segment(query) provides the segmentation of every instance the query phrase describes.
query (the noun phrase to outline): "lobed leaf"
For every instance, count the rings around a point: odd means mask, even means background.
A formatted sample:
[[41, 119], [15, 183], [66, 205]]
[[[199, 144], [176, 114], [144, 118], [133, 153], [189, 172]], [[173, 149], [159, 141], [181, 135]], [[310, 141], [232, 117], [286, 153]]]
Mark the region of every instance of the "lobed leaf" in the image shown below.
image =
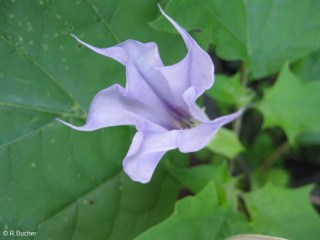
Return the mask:
[[284, 130], [287, 135], [289, 142], [292, 144], [298, 140], [297, 137], [301, 134], [307, 132], [320, 132], [319, 117], [320, 119], [320, 108], [319, 110], [320, 100], [319, 94], [320, 88], [320, 82], [307, 82], [303, 81], [293, 74], [289, 68], [288, 64], [284, 65], [276, 82], [271, 88], [265, 90], [263, 99], [257, 104], [257, 108], [261, 111], [264, 116], [264, 127], [279, 126]]
[[[244, 0], [233, 0], [229, 1], [217, 0], [188, 0], [184, 1], [169, 1], [166, 8], [167, 12], [178, 22], [194, 33], [195, 37], [200, 39], [203, 46], [207, 47], [211, 43], [215, 45], [215, 49], [218, 55], [227, 60], [240, 60], [247, 63], [253, 78], [262, 78], [278, 71], [286, 61], [294, 61], [318, 49], [319, 49], [320, 27], [320, 2], [311, 0], [302, 1], [288, 0], [268, 0], [264, 1]], [[172, 31], [164, 21], [163, 17], [159, 17], [152, 25], [155, 29], [166, 31]]]
[[257, 233], [266, 235], [282, 237], [290, 239], [306, 239], [315, 240], [319, 238], [320, 232], [320, 218], [311, 205], [308, 197], [310, 190], [309, 186], [297, 189], [288, 189], [274, 186], [271, 184], [267, 184], [264, 188], [250, 193], [245, 196], [246, 203], [252, 219], [251, 224], [252, 227]]
[[172, 216], [160, 224], [148, 230], [136, 238], [136, 240], [153, 239], [199, 239], [204, 240], [208, 239], [213, 240], [224, 239], [227, 237], [237, 233], [245, 233], [248, 229], [244, 216], [236, 211], [229, 205], [225, 206], [219, 204], [219, 200], [215, 184], [212, 180], [200, 193], [193, 197], [188, 197], [179, 201]]

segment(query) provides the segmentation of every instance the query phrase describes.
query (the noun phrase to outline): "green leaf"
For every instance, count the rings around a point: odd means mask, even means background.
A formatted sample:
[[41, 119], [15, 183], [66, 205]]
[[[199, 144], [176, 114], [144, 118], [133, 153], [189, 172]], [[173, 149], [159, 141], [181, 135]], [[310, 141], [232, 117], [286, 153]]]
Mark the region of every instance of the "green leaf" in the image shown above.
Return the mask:
[[[203, 164], [199, 165], [189, 168], [183, 167], [179, 167], [172, 164], [168, 160], [167, 167], [169, 172], [182, 186], [187, 188], [194, 193], [199, 193], [212, 179], [217, 183], [217, 187], [227, 185], [230, 181], [230, 177], [229, 175], [227, 161], [215, 161], [209, 164]], [[221, 195], [223, 195], [222, 191], [220, 191]]]
[[293, 68], [293, 72], [303, 79], [310, 81], [320, 81], [320, 67], [319, 69], [320, 63], [320, 51], [317, 51], [305, 57], [293, 65], [292, 70]]
[[207, 146], [211, 151], [218, 153], [230, 159], [234, 159], [238, 154], [244, 150], [244, 148], [240, 142], [237, 136], [234, 132], [230, 130], [225, 128], [221, 128]]
[[[319, 82], [320, 80], [320, 51], [311, 54], [305, 57], [296, 63], [292, 66], [292, 71], [301, 78], [307, 81], [315, 81]], [[305, 132], [301, 134], [298, 136], [298, 140], [300, 143], [307, 144], [320, 144], [320, 131], [316, 132]]]
[[306, 239], [315, 240], [319, 238], [320, 234], [320, 218], [311, 205], [309, 199], [310, 186], [297, 189], [288, 189], [274, 186], [271, 184], [267, 184], [263, 189], [246, 194], [245, 197], [246, 202], [251, 218], [251, 224], [253, 229], [260, 234], [283, 237], [290, 239]]
[[[125, 78], [125, 71], [121, 65], [81, 47], [69, 34], [73, 33], [94, 45], [104, 47], [113, 45], [130, 38], [142, 41], [160, 41], [160, 47], [171, 48], [164, 54], [165, 59], [175, 59], [184, 53], [184, 44], [179, 36], [155, 33], [148, 25], [158, 12], [157, 1], [122, 1], [82, 0], [66, 1], [50, 0], [28, 1], [13, 1], [0, 1], [0, 165], [0, 232], [6, 229], [13, 230], [38, 231], [37, 236], [33, 239], [131, 239], [149, 227], [161, 221], [171, 213], [179, 188], [177, 182], [169, 176], [162, 162], [157, 170], [151, 183], [144, 185], [133, 182], [122, 173], [122, 161], [129, 147], [133, 134], [132, 129], [121, 127], [101, 130], [94, 132], [77, 132], [57, 122], [54, 118], [61, 118], [79, 125], [83, 124], [92, 98], [99, 91], [117, 82], [123, 85]], [[171, 157], [170, 153], [163, 161]]]
[[[268, 0], [264, 1], [242, 0], [234, 0], [230, 1], [218, 0], [188, 0], [184, 1], [169, 1], [166, 7], [167, 13], [188, 30], [196, 30], [193, 35], [200, 40], [203, 46], [207, 46], [209, 42], [214, 43], [216, 52], [219, 56], [228, 60], [241, 60], [248, 63], [250, 71], [254, 78], [260, 78], [276, 72], [280, 69], [284, 62], [296, 60], [319, 48], [320, 29], [320, 2], [312, 0], [301, 1], [289, 0]], [[155, 29], [167, 31], [172, 31], [168, 24], [165, 23], [163, 17], [159, 17], [152, 25]]]
[[306, 132], [299, 135], [298, 140], [300, 143], [311, 144], [320, 144], [320, 132]]
[[248, 89], [244, 88], [241, 84], [240, 78], [240, 74], [235, 74], [234, 76], [230, 77], [223, 75], [217, 75], [215, 76], [215, 80], [214, 87], [213, 87], [206, 92], [206, 94], [207, 94], [217, 101], [223, 103], [233, 106], [234, 105], [238, 107], [239, 108], [244, 106], [248, 104], [252, 99], [254, 95], [254, 93]]
[[160, 239], [195, 239], [204, 240], [208, 239], [213, 240], [224, 239], [229, 236], [240, 233], [249, 232], [245, 217], [241, 214], [237, 212], [229, 205], [220, 205], [215, 184], [212, 180], [200, 193], [193, 197], [187, 197], [179, 201], [172, 216], [158, 225], [148, 230], [136, 238], [136, 240], [153, 239], [155, 240]]
[[257, 170], [252, 173], [250, 177], [251, 177], [251, 189], [258, 189], [265, 185], [265, 184], [270, 183], [274, 185], [275, 186], [279, 186], [283, 187], [288, 186], [290, 178], [289, 173], [290, 172], [283, 170], [285, 169], [277, 168], [270, 168], [272, 169], [264, 170]]
[[274, 148], [273, 144], [272, 139], [269, 135], [264, 132], [260, 132], [260, 134], [254, 138], [254, 140], [251, 145], [246, 145], [246, 151], [242, 154], [244, 155], [244, 159], [246, 159], [246, 162], [250, 164], [251, 168], [255, 169], [259, 167], [262, 163], [266, 159], [274, 152]]
[[298, 135], [305, 132], [320, 132], [319, 117], [320, 119], [320, 97], [319, 93], [320, 89], [320, 82], [304, 82], [291, 72], [287, 64], [282, 69], [280, 74], [275, 84], [271, 88], [266, 90], [263, 99], [257, 104], [257, 108], [264, 114], [264, 127], [279, 126], [283, 128], [291, 144], [295, 142]]

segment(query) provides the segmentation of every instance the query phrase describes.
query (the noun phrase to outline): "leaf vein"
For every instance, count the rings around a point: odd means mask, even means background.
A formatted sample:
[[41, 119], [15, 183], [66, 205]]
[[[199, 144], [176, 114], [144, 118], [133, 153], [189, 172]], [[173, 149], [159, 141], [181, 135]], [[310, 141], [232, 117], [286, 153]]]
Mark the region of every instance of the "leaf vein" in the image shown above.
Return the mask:
[[94, 12], [101, 20], [103, 24], [108, 30], [111, 34], [114, 39], [117, 43], [120, 43], [120, 39], [118, 37], [112, 29], [110, 24], [109, 24], [105, 18], [93, 4], [90, 0], [86, 0], [86, 1], [90, 7], [91, 7]]
[[75, 108], [81, 109], [82, 112], [86, 112], [84, 110], [73, 95], [62, 85], [58, 79], [54, 76], [41, 64], [28, 52], [25, 50], [23, 50], [17, 46], [10, 40], [1, 35], [0, 34], [0, 39], [1, 39], [7, 44], [20, 53], [28, 60], [32, 63], [43, 73], [67, 96], [72, 100], [75, 105]]
[[17, 108], [23, 110], [33, 111], [48, 114], [53, 114], [61, 116], [77, 118], [85, 119], [86, 116], [84, 115], [74, 114], [69, 112], [61, 111], [53, 109], [43, 108], [44, 107], [39, 107], [28, 105], [13, 103], [4, 101], [0, 101], [0, 106], [15, 108]]
[[0, 149], [4, 148], [5, 147], [10, 146], [15, 143], [22, 140], [35, 134], [52, 124], [57, 120], [53, 120], [51, 121], [50, 121], [45, 124], [39, 128], [35, 129], [34, 130], [27, 133], [8, 142], [1, 145], [0, 144]]

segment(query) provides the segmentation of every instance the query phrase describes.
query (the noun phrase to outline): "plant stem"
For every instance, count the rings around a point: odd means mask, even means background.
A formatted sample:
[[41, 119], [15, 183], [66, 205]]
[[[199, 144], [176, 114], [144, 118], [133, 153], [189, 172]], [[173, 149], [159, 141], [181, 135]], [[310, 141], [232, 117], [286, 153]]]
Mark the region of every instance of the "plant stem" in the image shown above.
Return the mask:
[[[241, 69], [240, 81], [242, 86], [245, 87], [246, 87], [248, 79], [248, 72], [247, 63], [245, 62], [243, 62]], [[242, 115], [235, 120], [233, 127], [235, 133], [239, 136], [241, 130], [242, 122]]]
[[266, 170], [282, 155], [287, 151], [289, 147], [289, 143], [286, 141], [280, 145], [269, 157], [264, 160], [259, 168], [259, 170], [265, 171]]
[[[238, 156], [231, 162], [230, 167], [230, 172], [233, 173], [239, 174], [238, 170], [239, 171], [242, 172], [246, 176], [250, 175], [249, 174], [249, 168], [245, 162], [245, 161], [242, 160], [240, 156]], [[241, 67], [240, 80], [242, 86], [245, 87], [246, 87], [248, 79], [248, 73], [247, 64], [244, 62], [243, 62]], [[237, 136], [239, 137], [242, 125], [242, 115], [241, 115], [234, 121], [233, 128], [233, 129]]]
[[241, 79], [241, 85], [244, 87], [246, 87], [248, 80], [248, 70], [247, 63], [245, 62], [243, 62], [241, 69], [241, 76], [240, 81]]

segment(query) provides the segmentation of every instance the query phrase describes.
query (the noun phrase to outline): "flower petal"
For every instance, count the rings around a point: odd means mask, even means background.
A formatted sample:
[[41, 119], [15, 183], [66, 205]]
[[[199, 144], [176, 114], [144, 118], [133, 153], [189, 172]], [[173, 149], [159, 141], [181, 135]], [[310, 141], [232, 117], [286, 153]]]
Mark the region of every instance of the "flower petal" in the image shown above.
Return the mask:
[[[139, 75], [139, 79], [127, 77], [127, 84], [126, 86], [127, 94], [133, 97], [153, 106], [153, 102], [161, 103], [162, 110], [168, 106], [173, 98], [171, 90], [167, 81], [157, 68], [163, 66], [163, 64], [160, 58], [157, 46], [155, 43], [143, 43], [132, 40], [128, 40], [115, 46], [107, 48], [99, 48], [89, 45], [73, 35], [72, 36], [80, 43], [99, 54], [109, 57], [125, 65], [127, 69], [127, 76], [132, 71], [134, 71], [136, 76]], [[140, 94], [140, 90], [148, 94], [149, 95]], [[151, 103], [150, 101], [150, 97], [152, 97]]]
[[180, 132], [178, 142], [178, 147], [180, 151], [185, 153], [198, 151], [199, 150], [206, 146], [219, 129], [224, 125], [232, 121], [241, 115], [244, 109], [238, 110], [238, 112], [218, 118], [212, 121], [208, 121], [202, 123], [196, 127], [191, 129], [187, 129]]
[[156, 44], [151, 42], [149, 43], [142, 43], [138, 41], [132, 40], [128, 40], [114, 46], [106, 48], [98, 48], [91, 45], [81, 40], [75, 35], [71, 34], [71, 36], [75, 38], [78, 42], [95, 52], [102, 55], [113, 59], [119, 62], [125, 66], [129, 60], [139, 63], [147, 63], [148, 65], [161, 66], [163, 65], [159, 55], [158, 49]]
[[165, 120], [156, 110], [151, 108], [136, 100], [125, 97], [125, 90], [119, 85], [116, 84], [98, 93], [94, 98], [91, 104], [87, 120], [85, 125], [80, 127], [74, 126], [61, 120], [58, 120], [69, 126], [77, 130], [90, 131], [106, 127], [124, 125], [135, 125], [138, 129], [151, 130], [163, 130], [163, 126], [167, 124]]
[[206, 122], [210, 121], [209, 119], [203, 110], [202, 111], [198, 105], [197, 106], [196, 100], [201, 92], [202, 92], [202, 89], [197, 88], [192, 86], [193, 87], [190, 87], [184, 92], [183, 97], [184, 100], [189, 109], [189, 111], [194, 119], [195, 119], [201, 122]]
[[162, 124], [165, 128], [170, 129], [176, 128], [175, 124], [176, 120], [170, 113], [170, 111], [168, 111], [168, 107], [164, 103], [156, 94], [156, 92], [151, 90], [150, 87], [138, 71], [133, 62], [129, 60], [126, 67], [126, 76], [127, 80], [126, 91], [126, 96], [130, 98], [135, 99], [142, 102], [146, 105], [153, 109], [156, 109], [157, 115], [161, 120]]
[[[161, 12], [174, 26], [179, 32], [183, 38], [188, 49], [188, 53], [184, 59], [175, 65], [164, 67], [159, 55], [158, 49], [156, 43], [143, 43], [132, 40], [128, 40], [115, 46], [107, 48], [97, 48], [86, 43], [74, 36], [79, 42], [94, 51], [105, 56], [112, 58], [126, 66], [127, 70], [127, 86], [126, 84], [127, 95], [140, 100], [151, 106], [155, 105], [160, 111], [167, 112], [174, 112], [186, 116], [188, 115], [188, 107], [183, 98], [183, 94], [189, 87], [194, 86], [201, 90], [197, 97], [203, 93], [204, 91], [212, 86], [214, 77], [213, 78], [214, 67], [209, 55], [199, 47], [189, 34], [164, 12], [159, 5]], [[136, 75], [140, 75], [139, 80], [133, 81], [138, 78], [128, 78], [129, 72], [136, 72]], [[147, 93], [149, 94], [141, 94], [141, 92]]]
[[188, 50], [188, 52], [184, 59], [175, 65], [169, 66], [160, 67], [158, 68], [166, 78], [175, 97], [180, 97], [178, 100], [181, 106], [185, 105], [182, 98], [183, 93], [191, 86], [195, 87], [199, 90], [196, 97], [199, 97], [205, 90], [209, 89], [213, 85], [214, 77], [214, 66], [210, 57], [205, 51], [201, 49], [194, 39], [189, 35], [187, 31], [180, 26], [162, 10], [160, 6], [159, 7], [161, 12], [174, 26], [178, 30], [184, 41]]
[[162, 157], [166, 152], [166, 151], [171, 150], [177, 147], [177, 141], [180, 130], [174, 130], [172, 131], [163, 131], [159, 132], [149, 131], [146, 132], [138, 131], [134, 137], [128, 153], [123, 162], [124, 170], [131, 179], [138, 182], [145, 183], [149, 182], [157, 165]]

